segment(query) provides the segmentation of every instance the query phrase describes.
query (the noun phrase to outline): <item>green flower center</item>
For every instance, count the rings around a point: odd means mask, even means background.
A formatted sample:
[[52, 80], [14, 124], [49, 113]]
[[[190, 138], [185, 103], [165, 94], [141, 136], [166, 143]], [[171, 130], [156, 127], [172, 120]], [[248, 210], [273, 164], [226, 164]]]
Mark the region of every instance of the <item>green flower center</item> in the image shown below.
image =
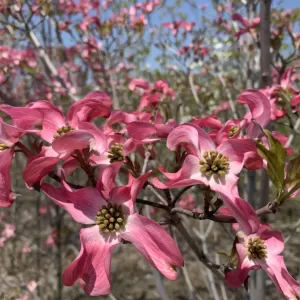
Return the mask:
[[227, 157], [220, 153], [214, 150], [210, 150], [212, 151], [205, 151], [203, 155], [203, 157], [200, 161], [200, 171], [204, 173], [208, 176], [214, 175], [215, 176], [224, 176], [229, 169], [229, 162]]
[[228, 133], [228, 137], [230, 138], [234, 136], [238, 131], [239, 130], [238, 126], [234, 126], [232, 127], [231, 127]]
[[57, 131], [54, 136], [54, 138], [56, 138], [64, 135], [69, 132], [73, 130], [75, 130], [75, 128], [71, 126], [64, 126], [59, 129]]
[[267, 257], [267, 248], [266, 248], [264, 240], [262, 240], [258, 237], [254, 237], [256, 238], [250, 238], [248, 241], [247, 249], [248, 253], [248, 257], [250, 260], [257, 259], [262, 259]]
[[102, 232], [106, 233], [110, 233], [118, 231], [118, 230], [124, 226], [125, 222], [125, 216], [121, 205], [111, 204], [106, 205], [108, 206], [102, 206], [102, 207], [97, 214], [96, 219], [96, 223], [99, 227]]
[[123, 151], [123, 145], [119, 144], [121, 143], [116, 143], [111, 146], [111, 147], [108, 151], [108, 158], [110, 159], [110, 163], [116, 162], [118, 161], [122, 161], [124, 160]]
[[0, 143], [0, 151], [3, 151], [9, 148], [8, 146], [2, 143]]

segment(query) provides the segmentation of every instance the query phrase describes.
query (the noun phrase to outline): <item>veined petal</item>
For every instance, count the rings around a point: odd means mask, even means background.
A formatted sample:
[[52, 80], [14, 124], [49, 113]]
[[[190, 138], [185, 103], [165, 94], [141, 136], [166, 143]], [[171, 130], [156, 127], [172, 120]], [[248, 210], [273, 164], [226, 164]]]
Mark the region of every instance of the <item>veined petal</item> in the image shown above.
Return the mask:
[[66, 125], [64, 116], [62, 112], [54, 105], [48, 101], [38, 101], [30, 103], [30, 107], [39, 111], [43, 116], [43, 124], [42, 129], [39, 133], [40, 136], [45, 140], [50, 143], [52, 143], [54, 137], [57, 131], [57, 130]]
[[52, 148], [58, 153], [66, 153], [70, 151], [72, 151], [76, 149], [82, 149], [90, 146], [90, 145], [94, 139], [93, 135], [91, 133], [84, 130], [74, 130], [76, 131], [71, 131], [67, 133], [60, 137], [58, 137], [54, 140], [52, 144]]
[[167, 146], [171, 151], [175, 151], [177, 146], [181, 143], [187, 143], [192, 145], [194, 149], [194, 153], [196, 156], [196, 152], [200, 156], [201, 153], [215, 149], [215, 145], [208, 135], [199, 127], [193, 124], [184, 124], [177, 127], [172, 131], [170, 133], [167, 140]]
[[[264, 94], [257, 90], [250, 89], [245, 91], [238, 97], [237, 101], [240, 103], [246, 104], [248, 105], [252, 115], [252, 120], [259, 124], [263, 128], [270, 122], [271, 116], [271, 109], [270, 102]], [[252, 122], [248, 126], [248, 136], [253, 137], [251, 138], [258, 137], [262, 133], [261, 128]]]
[[99, 210], [102, 206], [107, 204], [101, 196], [99, 192], [96, 188], [88, 187], [72, 191], [71, 192], [71, 188], [66, 188], [68, 183], [64, 182], [64, 185], [60, 188], [56, 188], [48, 184], [42, 184], [41, 188], [46, 195], [50, 198], [58, 205], [66, 210], [72, 217], [76, 221], [83, 224], [91, 224], [95, 223], [95, 219], [97, 214]]
[[260, 223], [257, 217], [256, 213], [250, 204], [244, 200], [240, 198], [238, 192], [237, 188], [237, 184], [238, 178], [233, 174], [231, 175], [226, 175], [223, 179], [218, 181], [213, 178], [209, 182], [211, 189], [219, 193], [226, 206], [230, 211], [232, 215], [236, 219], [239, 224], [241, 230], [247, 234], [250, 234], [257, 231]]
[[93, 227], [81, 229], [80, 233], [81, 249], [76, 259], [67, 267], [62, 276], [63, 285], [69, 286], [73, 285], [78, 279], [82, 279], [81, 283], [86, 293], [91, 296], [96, 296], [109, 294], [111, 290], [110, 279], [110, 270], [112, 251], [118, 243], [118, 239], [114, 238], [103, 237], [100, 233], [98, 225]]
[[110, 199], [110, 194], [112, 190], [112, 189], [116, 187], [116, 182], [115, 184], [116, 177], [123, 163], [124, 162], [116, 162], [112, 164], [99, 170], [98, 178], [97, 183], [97, 188], [101, 194], [106, 200]]
[[35, 184], [40, 182], [56, 165], [60, 160], [60, 158], [56, 157], [47, 157], [43, 155], [44, 156], [38, 156], [30, 161], [26, 166], [22, 174], [22, 176], [24, 180], [29, 188], [33, 186]]
[[186, 186], [198, 184], [204, 184], [208, 185], [208, 181], [206, 177], [200, 172], [200, 166], [198, 157], [194, 155], [188, 155], [185, 159], [182, 168], [178, 172], [174, 173], [170, 173], [161, 171], [164, 176], [169, 180], [163, 184], [159, 179], [155, 178], [152, 179], [152, 184], [156, 187], [160, 189], [173, 188], [185, 187]]
[[152, 138], [155, 134], [156, 136], [157, 131], [156, 127], [152, 124], [141, 121], [135, 121], [126, 125], [126, 129], [128, 133], [128, 137], [131, 138], [141, 141], [145, 139], [147, 139]]
[[81, 122], [78, 126], [79, 129], [86, 131], [93, 135], [93, 139], [90, 142], [90, 149], [94, 151], [95, 153], [99, 155], [106, 151], [107, 149], [107, 139], [103, 132], [94, 125], [95, 124], [85, 122]]
[[234, 139], [230, 140], [227, 140], [217, 147], [217, 151], [228, 157], [230, 163], [230, 167], [229, 172], [233, 174], [237, 174], [242, 170], [245, 159], [249, 156], [252, 157], [253, 155], [257, 153], [256, 146], [254, 141], [249, 139]]
[[271, 255], [266, 259], [266, 263], [261, 265], [270, 278], [273, 282], [279, 291], [289, 300], [297, 300], [300, 295], [300, 285], [289, 273], [285, 265], [283, 257], [278, 255]]
[[118, 110], [113, 110], [109, 118], [107, 120], [107, 125], [110, 126], [111, 126], [116, 123], [127, 124], [137, 120], [137, 118], [134, 114], [128, 113]]
[[265, 242], [265, 244], [267, 248], [268, 255], [278, 255], [282, 253], [284, 249], [284, 241], [282, 235], [279, 231], [264, 231], [264, 232], [260, 234], [260, 236]]
[[178, 277], [174, 267], [179, 266], [183, 266], [183, 258], [175, 242], [167, 232], [158, 224], [150, 219], [137, 214], [128, 216], [125, 232], [120, 234], [121, 238], [132, 243], [147, 260], [165, 276], [169, 279], [174, 280]]
[[150, 171], [145, 174], [141, 176], [136, 179], [134, 179], [133, 183], [132, 183], [130, 192], [131, 198], [131, 199], [134, 203], [139, 193], [142, 189], [144, 185], [148, 179], [151, 174], [152, 171]]
[[38, 110], [27, 107], [16, 107], [4, 104], [0, 106], [0, 111], [2, 111], [9, 115], [12, 119], [15, 126], [21, 129], [28, 131], [35, 131], [37, 126], [42, 123], [43, 117], [43, 116]]
[[71, 106], [67, 115], [67, 119], [70, 123], [71, 126], [77, 127], [80, 122], [90, 122], [97, 117], [109, 117], [111, 110], [112, 103], [109, 97], [105, 92], [99, 91], [92, 91], [81, 100], [75, 103]]
[[1, 117], [0, 119], [0, 143], [4, 143], [7, 146], [11, 146], [16, 143], [25, 132], [24, 131], [24, 130], [17, 128], [2, 121]]
[[0, 151], [0, 207], [10, 207], [14, 201], [14, 197], [12, 192], [11, 189], [11, 184], [10, 169], [12, 160], [14, 155], [14, 151], [12, 147], [2, 151]]

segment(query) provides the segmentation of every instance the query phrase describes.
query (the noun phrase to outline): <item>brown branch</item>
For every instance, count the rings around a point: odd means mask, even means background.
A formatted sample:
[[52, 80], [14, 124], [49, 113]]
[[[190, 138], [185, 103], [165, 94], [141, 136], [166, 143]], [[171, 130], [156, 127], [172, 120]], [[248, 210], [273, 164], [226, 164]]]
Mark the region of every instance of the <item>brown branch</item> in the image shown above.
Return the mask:
[[169, 210], [167, 206], [162, 204], [157, 203], [150, 201], [138, 198], [136, 200], [137, 204], [138, 203], [151, 206], [158, 208], [164, 209], [165, 210]]
[[[211, 211], [207, 213], [199, 213], [186, 210], [182, 208], [177, 207], [172, 209], [171, 209], [170, 213], [173, 214], [180, 213], [198, 220], [209, 220], [220, 223], [237, 223], [237, 222], [235, 218], [230, 216], [216, 216], [214, 215], [215, 211]], [[257, 210], [256, 211], [257, 216], [260, 216], [268, 214], [272, 214], [276, 213], [277, 209], [280, 205], [275, 201], [269, 203], [263, 207]]]

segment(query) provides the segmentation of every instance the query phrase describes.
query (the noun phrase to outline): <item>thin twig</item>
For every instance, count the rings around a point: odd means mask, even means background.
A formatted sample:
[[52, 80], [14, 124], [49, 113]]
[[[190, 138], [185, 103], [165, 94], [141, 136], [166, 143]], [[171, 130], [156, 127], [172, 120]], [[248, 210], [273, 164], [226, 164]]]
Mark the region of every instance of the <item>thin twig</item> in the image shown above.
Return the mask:
[[168, 205], [168, 203], [166, 199], [164, 199], [164, 197], [157, 191], [156, 190], [151, 184], [148, 184], [147, 187], [149, 190], [153, 192], [153, 193], [163, 204]]
[[165, 210], [169, 210], [167, 206], [162, 204], [157, 203], [150, 201], [138, 198], [136, 200], [137, 204], [138, 203], [151, 206], [158, 208], [164, 209]]
[[172, 202], [173, 207], [176, 203], [185, 192], [192, 187], [194, 186], [188, 186], [184, 188], [174, 197], [174, 198]]
[[214, 263], [210, 262], [202, 250], [199, 249], [194, 240], [189, 234], [188, 232], [181, 222], [182, 221], [177, 221], [174, 225], [181, 234], [182, 236], [189, 245], [199, 260], [200, 261], [207, 267], [212, 270], [215, 275], [221, 280], [224, 280], [224, 277], [220, 271], [218, 271], [222, 269], [222, 266]]

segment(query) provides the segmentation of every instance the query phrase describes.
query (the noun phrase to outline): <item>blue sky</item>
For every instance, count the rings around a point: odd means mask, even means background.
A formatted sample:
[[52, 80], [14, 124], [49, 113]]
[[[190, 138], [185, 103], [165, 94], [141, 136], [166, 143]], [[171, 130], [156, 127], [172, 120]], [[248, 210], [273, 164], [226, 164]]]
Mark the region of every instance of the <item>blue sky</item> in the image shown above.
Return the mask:
[[[190, 6], [185, 0], [183, 0], [181, 5], [176, 8], [176, 11], [188, 16], [187, 19], [189, 21], [193, 21], [199, 24], [199, 19], [202, 13], [200, 9], [195, 9]], [[276, 8], [291, 9], [296, 8], [300, 8], [300, 0], [273, 0], [272, 7]], [[154, 26], [158, 26], [164, 22], [173, 21], [170, 16], [166, 16], [162, 17], [161, 14], [166, 10], [163, 8], [161, 9], [156, 9], [154, 13], [152, 14], [151, 19]], [[207, 18], [212, 19], [216, 17], [216, 13], [212, 8], [212, 3], [208, 0], [196, 0], [198, 8], [202, 5], [207, 4], [208, 6], [204, 13]], [[159, 50], [152, 45], [151, 53], [148, 58], [147, 63], [153, 68], [159, 67], [155, 61], [155, 57], [160, 54]], [[68, 35], [64, 34], [65, 39], [67, 44], [73, 44]], [[176, 0], [169, 0], [165, 1], [167, 5], [173, 4]], [[143, 2], [146, 0], [138, 0], [138, 2]], [[178, 16], [175, 20], [181, 20]], [[189, 41], [186, 41], [187, 45]]]

